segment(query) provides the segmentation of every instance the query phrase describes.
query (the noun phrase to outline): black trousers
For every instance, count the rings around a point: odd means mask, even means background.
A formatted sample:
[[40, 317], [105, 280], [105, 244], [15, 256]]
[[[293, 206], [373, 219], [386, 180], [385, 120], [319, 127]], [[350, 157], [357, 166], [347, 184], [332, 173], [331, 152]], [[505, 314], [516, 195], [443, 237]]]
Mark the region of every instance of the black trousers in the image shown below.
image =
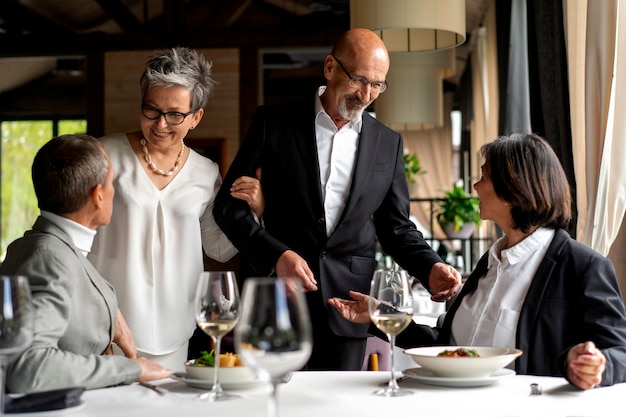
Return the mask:
[[311, 356], [305, 368], [307, 370], [324, 370], [333, 371], [337, 370], [346, 371], [361, 371], [365, 355], [367, 338], [353, 338], [336, 335], [330, 327], [328, 319], [328, 313], [324, 302], [321, 298], [320, 291], [307, 294], [307, 299], [313, 330], [313, 348]]

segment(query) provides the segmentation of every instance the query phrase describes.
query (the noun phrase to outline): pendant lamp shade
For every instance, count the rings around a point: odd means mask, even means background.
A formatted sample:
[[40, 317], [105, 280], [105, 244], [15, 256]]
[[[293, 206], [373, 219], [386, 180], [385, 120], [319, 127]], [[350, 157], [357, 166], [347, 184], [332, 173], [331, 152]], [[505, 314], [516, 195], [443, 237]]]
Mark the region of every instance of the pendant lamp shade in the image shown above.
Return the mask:
[[456, 47], [465, 41], [466, 34], [465, 5], [465, 0], [350, 0], [350, 16], [352, 28], [369, 28], [378, 34], [384, 42], [389, 52], [418, 52], [431, 51]]
[[455, 71], [455, 49], [426, 53], [390, 53], [390, 68], [386, 79], [391, 87], [378, 97], [374, 105], [377, 119], [396, 131], [417, 131], [438, 128], [443, 126], [443, 79], [453, 75]]

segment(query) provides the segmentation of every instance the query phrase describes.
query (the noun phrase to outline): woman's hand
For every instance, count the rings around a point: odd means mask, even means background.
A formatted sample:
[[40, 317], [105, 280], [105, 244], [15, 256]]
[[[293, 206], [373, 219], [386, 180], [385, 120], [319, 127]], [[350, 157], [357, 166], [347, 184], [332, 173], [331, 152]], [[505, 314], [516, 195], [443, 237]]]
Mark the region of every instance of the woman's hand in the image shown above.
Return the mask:
[[567, 368], [566, 366], [567, 379], [576, 386], [582, 389], [589, 389], [593, 388], [601, 383], [606, 361], [604, 354], [596, 347], [594, 343], [590, 342], [581, 343], [571, 348], [568, 353], [567, 358]]
[[349, 294], [353, 300], [347, 300], [335, 297], [329, 299], [328, 303], [332, 306], [347, 320], [355, 323], [366, 324], [370, 322], [370, 317], [368, 309], [368, 302], [369, 296], [355, 291], [350, 291]]
[[264, 195], [263, 195], [260, 181], [261, 177], [261, 168], [257, 168], [256, 173], [256, 178], [245, 176], [240, 177], [234, 181], [230, 189], [232, 197], [242, 200], [248, 203], [251, 210], [253, 210], [258, 219], [261, 219], [265, 208]]
[[[126, 357], [133, 359], [137, 357], [137, 350], [132, 333], [122, 313], [118, 308], [113, 341], [122, 351]], [[110, 346], [106, 353], [112, 354], [112, 350]]]

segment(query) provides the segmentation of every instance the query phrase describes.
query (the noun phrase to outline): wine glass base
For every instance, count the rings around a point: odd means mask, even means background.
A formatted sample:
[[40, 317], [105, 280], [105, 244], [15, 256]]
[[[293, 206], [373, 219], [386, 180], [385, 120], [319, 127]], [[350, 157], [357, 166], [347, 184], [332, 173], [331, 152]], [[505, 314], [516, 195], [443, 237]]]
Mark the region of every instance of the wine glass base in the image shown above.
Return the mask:
[[374, 395], [388, 397], [397, 397], [413, 395], [415, 392], [412, 390], [405, 389], [399, 388], [395, 390], [391, 389], [390, 387], [386, 387], [375, 391], [373, 393]]
[[239, 395], [223, 391], [219, 392], [214, 392], [210, 391], [199, 395], [198, 399], [212, 402], [233, 400], [243, 398]]

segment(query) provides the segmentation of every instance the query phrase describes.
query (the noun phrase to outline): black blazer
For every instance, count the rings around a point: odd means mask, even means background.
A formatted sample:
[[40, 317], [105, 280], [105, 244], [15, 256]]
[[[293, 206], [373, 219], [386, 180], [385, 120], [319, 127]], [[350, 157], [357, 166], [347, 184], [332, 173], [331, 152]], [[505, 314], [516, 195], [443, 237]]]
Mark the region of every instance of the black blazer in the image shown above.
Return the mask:
[[[309, 302], [316, 299], [315, 311], [325, 312], [328, 317], [312, 317], [329, 321], [332, 329], [338, 335], [354, 337], [367, 337], [367, 326], [349, 323], [326, 303], [330, 297], [348, 297], [348, 291], [353, 290], [368, 293], [371, 279], [375, 266], [375, 240], [376, 234], [384, 250], [413, 275], [425, 282], [433, 264], [442, 261], [425, 241], [409, 218], [410, 205], [403, 161], [403, 144], [401, 136], [377, 121], [365, 112], [349, 197], [335, 231], [327, 238], [316, 145], [313, 100], [287, 105], [262, 106], [257, 109], [249, 131], [225, 177], [223, 186], [216, 197], [213, 213], [218, 224], [258, 275], [270, 275], [278, 259], [285, 250], [292, 249], [307, 261], [317, 280], [321, 298], [309, 295]], [[262, 167], [262, 186], [266, 204], [263, 217], [264, 229], [254, 221], [247, 204], [230, 196], [229, 185], [241, 175], [254, 176], [255, 168]]]
[[[515, 362], [516, 373], [564, 377], [566, 356], [569, 349], [576, 344], [591, 340], [600, 348], [607, 359], [602, 385], [609, 385], [626, 381], [626, 314], [612, 263], [601, 255], [571, 238], [565, 230], [558, 229], [534, 277], [521, 310], [517, 326], [516, 347], [524, 352]], [[397, 338], [397, 344], [406, 347], [434, 344], [450, 344], [452, 322], [464, 296], [476, 290], [479, 281], [487, 272], [488, 254], [484, 254], [446, 315], [441, 328], [431, 328], [427, 326], [412, 325]]]

